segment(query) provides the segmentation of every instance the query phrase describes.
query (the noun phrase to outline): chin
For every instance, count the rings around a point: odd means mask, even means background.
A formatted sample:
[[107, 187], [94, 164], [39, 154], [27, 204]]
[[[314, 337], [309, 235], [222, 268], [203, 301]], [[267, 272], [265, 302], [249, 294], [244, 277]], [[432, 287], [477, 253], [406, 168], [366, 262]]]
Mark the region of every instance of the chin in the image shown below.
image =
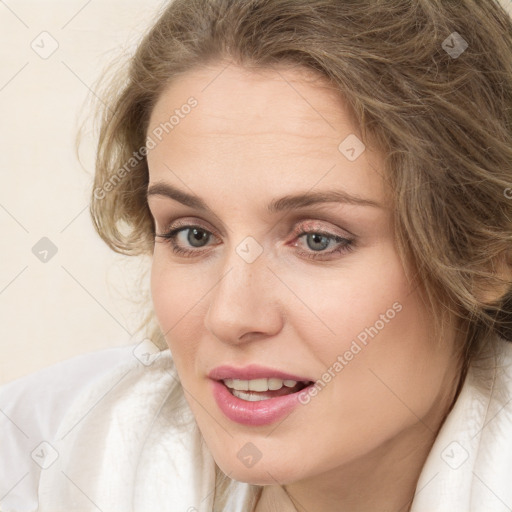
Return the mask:
[[[232, 479], [253, 485], [262, 485], [288, 484], [301, 479], [301, 475], [297, 474], [296, 467], [292, 469], [292, 463], [287, 464], [282, 461], [265, 461], [263, 457], [251, 466], [249, 460], [247, 468], [239, 458], [237, 453], [233, 453], [233, 457], [214, 457], [215, 461], [221, 470]], [[243, 452], [240, 457], [243, 461]]]

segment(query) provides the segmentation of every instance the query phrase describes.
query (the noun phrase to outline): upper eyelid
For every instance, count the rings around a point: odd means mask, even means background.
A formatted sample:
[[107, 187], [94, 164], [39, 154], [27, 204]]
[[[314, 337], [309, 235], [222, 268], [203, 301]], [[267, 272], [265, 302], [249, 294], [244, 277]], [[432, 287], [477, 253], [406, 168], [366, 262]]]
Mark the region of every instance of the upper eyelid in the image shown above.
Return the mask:
[[[339, 201], [334, 201], [313, 202], [310, 204], [284, 208], [284, 212], [275, 211], [275, 214], [280, 214], [282, 219], [291, 219], [290, 222], [296, 223], [295, 219], [297, 216], [304, 217], [310, 216], [312, 217], [328, 210], [333, 204], [340, 205]], [[220, 224], [220, 228], [215, 230], [224, 237], [227, 232], [232, 232], [232, 229], [222, 221], [214, 211], [207, 207], [205, 211], [200, 210], [205, 217], [211, 216], [214, 221]], [[151, 198], [155, 198], [162, 197], [167, 198], [166, 194], [152, 193], [147, 196], [147, 204], [153, 218], [156, 223], [156, 216], [151, 209], [150, 203], [152, 202]], [[355, 197], [353, 199], [357, 205], [358, 201], [362, 206], [374, 206], [382, 209], [382, 206], [375, 202], [370, 200], [359, 199]], [[171, 197], [171, 203], [176, 202], [183, 207], [195, 209], [195, 207], [177, 200]], [[338, 228], [354, 237], [357, 236], [345, 228]], [[317, 222], [327, 222], [332, 225], [334, 222], [324, 218], [324, 220], [317, 220]], [[352, 201], [342, 201], [342, 204], [352, 204]], [[275, 225], [274, 221], [269, 221], [271, 225]], [[278, 206], [278, 210], [282, 209]], [[211, 222], [205, 221], [209, 224]]]
[[[219, 230], [209, 228], [208, 226], [202, 225], [206, 222], [204, 221], [199, 222], [190, 220], [183, 220], [180, 219], [169, 222], [163, 222], [162, 224], [163, 226], [161, 232], [166, 233], [170, 231], [174, 231], [180, 228], [198, 227], [213, 234], [219, 233]], [[155, 223], [157, 223], [157, 219], [154, 217]]]
[[162, 214], [153, 213], [150, 208], [150, 212], [156, 229], [157, 224], [161, 224], [160, 234], [166, 233], [179, 227], [197, 226], [219, 236], [225, 236], [225, 233], [223, 229], [211, 228], [207, 226], [213, 226], [210, 222], [202, 218], [200, 220], [192, 215], [188, 216], [186, 215], [174, 219], [170, 221], [164, 220], [166, 216]]
[[[162, 197], [158, 194], [150, 194], [148, 198], [148, 206], [155, 223], [155, 229], [157, 222], [162, 227], [162, 231], [169, 231], [168, 227], [177, 222], [187, 218], [186, 224], [197, 224], [219, 237], [225, 237], [233, 233], [232, 228], [226, 224], [211, 210], [204, 212], [193, 212], [193, 206], [183, 205], [177, 210], [173, 207], [169, 210], [169, 204], [176, 203], [174, 199], [154, 202], [150, 199]], [[345, 216], [339, 216], [330, 210], [331, 203], [319, 203], [307, 206], [292, 208], [282, 215], [276, 224], [275, 220], [268, 219], [268, 225], [273, 232], [277, 226], [277, 231], [282, 232], [277, 224], [286, 224], [286, 231], [295, 231], [295, 226], [304, 223], [313, 223], [320, 224], [319, 229], [335, 236], [358, 238], [356, 233], [347, 228]], [[150, 203], [154, 203], [152, 211]], [[267, 220], [262, 219], [266, 224]], [[166, 220], [171, 217], [171, 221]], [[183, 206], [186, 210], [182, 210]]]
[[[224, 225], [220, 218], [212, 211], [209, 208], [203, 215], [207, 216], [210, 214], [214, 220], [221, 224], [222, 228], [217, 230], [218, 233], [222, 233], [224, 237], [225, 230], [230, 232], [231, 230], [229, 227]], [[149, 210], [150, 214], [155, 224], [157, 222], [157, 218], [161, 214], [155, 213], [151, 207], [151, 198], [155, 198], [162, 197], [157, 194], [148, 196], [146, 204]], [[182, 207], [191, 208], [187, 205], [181, 204]], [[208, 221], [201, 221], [206, 223], [211, 224]], [[184, 218], [187, 218], [187, 215], [184, 215]], [[171, 224], [170, 222], [165, 224]], [[189, 215], [192, 217], [194, 215]]]

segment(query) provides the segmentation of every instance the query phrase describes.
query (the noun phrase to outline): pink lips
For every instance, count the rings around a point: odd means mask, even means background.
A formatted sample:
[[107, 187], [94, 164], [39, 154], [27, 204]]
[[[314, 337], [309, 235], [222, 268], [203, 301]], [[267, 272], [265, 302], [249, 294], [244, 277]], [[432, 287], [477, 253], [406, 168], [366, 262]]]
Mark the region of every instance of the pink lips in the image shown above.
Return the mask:
[[236, 368], [228, 366], [220, 366], [212, 370], [208, 376], [211, 380], [212, 392], [217, 405], [227, 418], [240, 424], [251, 426], [261, 426], [273, 423], [283, 418], [288, 414], [299, 404], [297, 392], [291, 394], [254, 402], [243, 400], [234, 396], [224, 384], [222, 379], [235, 379], [250, 380], [260, 378], [278, 378], [284, 380], [294, 380], [300, 382], [310, 382], [310, 379], [255, 365], [250, 365], [243, 368]]

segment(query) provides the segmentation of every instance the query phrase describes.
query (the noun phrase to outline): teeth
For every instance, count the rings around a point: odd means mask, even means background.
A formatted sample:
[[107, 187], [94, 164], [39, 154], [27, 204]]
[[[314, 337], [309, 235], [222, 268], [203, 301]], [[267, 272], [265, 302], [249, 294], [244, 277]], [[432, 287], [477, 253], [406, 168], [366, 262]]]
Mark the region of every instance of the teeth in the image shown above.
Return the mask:
[[251, 391], [264, 392], [270, 390], [280, 390], [283, 386], [290, 388], [295, 387], [298, 381], [290, 380], [284, 380], [276, 378], [262, 378], [258, 379], [247, 380], [235, 379], [224, 379], [224, 383], [228, 388], [240, 391]]
[[268, 389], [271, 390], [276, 390], [280, 389], [283, 385], [283, 381], [281, 379], [275, 378], [272, 378], [268, 379]]
[[249, 401], [260, 401], [269, 399], [269, 397], [254, 395], [256, 394], [251, 394], [243, 391], [233, 390], [232, 394], [237, 397], [244, 400]]
[[233, 389], [240, 390], [245, 390], [245, 391], [249, 390], [249, 385], [248, 381], [244, 381], [239, 379], [233, 379], [232, 386], [233, 384]]

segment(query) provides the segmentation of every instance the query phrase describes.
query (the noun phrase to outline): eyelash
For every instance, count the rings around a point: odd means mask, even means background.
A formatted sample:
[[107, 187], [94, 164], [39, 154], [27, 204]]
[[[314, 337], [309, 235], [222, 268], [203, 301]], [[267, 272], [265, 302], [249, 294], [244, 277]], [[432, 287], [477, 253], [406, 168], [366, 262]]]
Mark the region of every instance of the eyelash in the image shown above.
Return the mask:
[[[303, 236], [316, 234], [338, 243], [338, 248], [327, 252], [321, 251], [316, 251], [309, 250], [312, 252], [299, 251], [299, 255], [314, 260], [320, 260], [326, 257], [329, 257], [335, 254], [341, 254], [350, 252], [354, 247], [354, 238], [346, 238], [318, 229], [307, 229], [304, 222], [298, 226], [294, 231], [295, 238], [299, 239]], [[205, 251], [200, 248], [196, 250], [186, 249], [179, 246], [176, 242], [176, 238], [180, 232], [190, 229], [197, 229], [209, 235], [216, 236], [208, 230], [198, 225], [186, 224], [170, 229], [167, 233], [157, 234], [154, 236], [163, 239], [163, 242], [169, 244], [174, 254], [186, 257], [194, 257]]]

